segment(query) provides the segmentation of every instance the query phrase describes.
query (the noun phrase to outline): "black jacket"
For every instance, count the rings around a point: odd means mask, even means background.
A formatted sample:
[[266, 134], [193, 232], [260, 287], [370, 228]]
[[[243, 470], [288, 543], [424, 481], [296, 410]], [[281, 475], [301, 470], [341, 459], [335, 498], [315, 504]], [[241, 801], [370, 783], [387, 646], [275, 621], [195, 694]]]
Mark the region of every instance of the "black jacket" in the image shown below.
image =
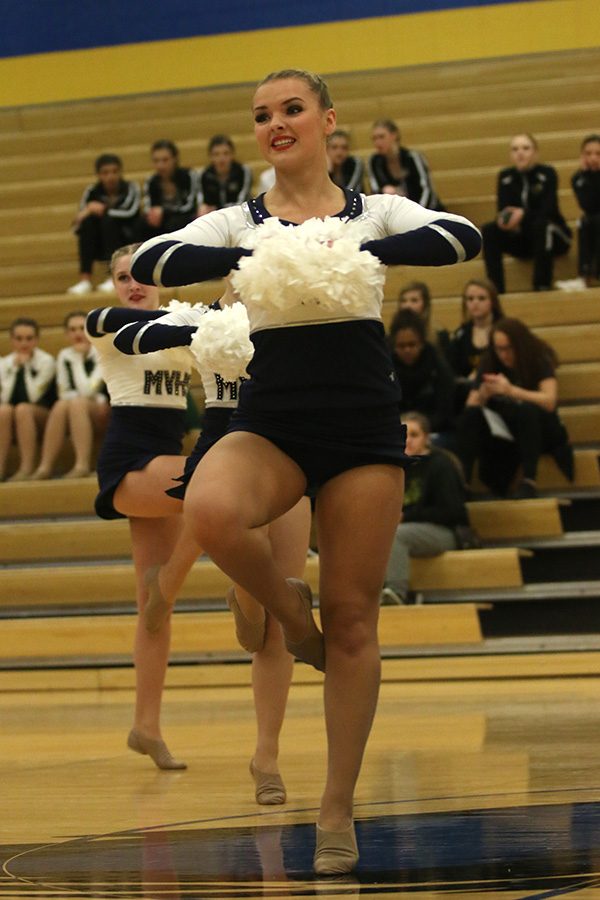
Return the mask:
[[380, 192], [384, 186], [389, 185], [400, 187], [402, 194], [426, 208], [441, 211], [445, 209], [439, 198], [434, 190], [428, 165], [423, 155], [415, 151], [402, 147], [399, 151], [399, 161], [404, 174], [402, 178], [398, 179], [392, 176], [388, 168], [386, 157], [381, 154], [373, 154], [368, 161], [368, 171], [371, 190], [374, 194]]
[[141, 194], [139, 184], [121, 179], [118, 194], [115, 199], [107, 195], [100, 181], [90, 185], [85, 189], [80, 204], [81, 210], [91, 201], [99, 201], [107, 206], [106, 215], [111, 217], [132, 220], [139, 214]]
[[393, 354], [394, 366], [402, 395], [400, 406], [400, 412], [417, 411], [428, 417], [433, 433], [450, 428], [453, 411], [454, 383], [454, 375], [447, 362], [441, 357], [430, 343], [426, 342], [420, 357], [414, 365], [408, 366], [402, 363], [397, 356]]
[[468, 520], [465, 505], [465, 492], [459, 468], [447, 452], [433, 448], [430, 453], [406, 470], [405, 503], [403, 511], [403, 522], [428, 522], [450, 527], [467, 524]]
[[361, 192], [363, 189], [364, 164], [360, 158], [355, 156], [348, 156], [342, 165], [341, 170], [341, 178], [339, 182], [335, 180], [332, 172], [330, 174], [331, 179], [340, 187]]
[[162, 187], [162, 180], [158, 174], [149, 177], [144, 184], [144, 205], [146, 209], [153, 207], [162, 207], [172, 213], [194, 213], [196, 209], [197, 182], [195, 173], [188, 168], [178, 167], [173, 174], [173, 179], [176, 189], [175, 196], [168, 199], [164, 197]]
[[497, 208], [499, 212], [509, 206], [525, 209], [522, 228], [526, 228], [534, 218], [542, 216], [560, 227], [568, 237], [571, 231], [560, 211], [558, 203], [558, 177], [555, 169], [550, 166], [539, 164], [523, 173], [512, 166], [501, 170], [498, 176], [497, 193]]
[[578, 203], [582, 211], [589, 215], [600, 214], [600, 171], [579, 170], [573, 175], [571, 183]]
[[249, 167], [234, 161], [231, 165], [229, 176], [225, 183], [220, 180], [213, 166], [208, 166], [201, 171], [199, 177], [199, 189], [197, 199], [198, 205], [203, 203], [218, 209], [239, 204], [245, 201], [250, 197], [252, 180], [252, 173]]

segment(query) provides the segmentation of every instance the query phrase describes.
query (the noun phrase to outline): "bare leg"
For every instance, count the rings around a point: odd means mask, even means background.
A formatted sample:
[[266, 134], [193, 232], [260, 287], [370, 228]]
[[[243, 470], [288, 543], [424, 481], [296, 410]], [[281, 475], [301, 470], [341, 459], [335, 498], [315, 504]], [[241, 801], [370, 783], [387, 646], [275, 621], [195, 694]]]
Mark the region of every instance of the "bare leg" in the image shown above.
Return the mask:
[[[269, 773], [278, 773], [279, 737], [283, 723], [293, 668], [293, 659], [286, 649], [280, 625], [271, 615], [267, 614], [265, 643], [263, 649], [253, 654], [252, 677], [257, 726], [257, 739], [254, 760], [257, 769]], [[310, 528], [310, 502], [304, 497], [296, 506], [269, 526], [269, 534], [274, 557], [287, 575], [301, 578], [304, 572]], [[255, 600], [237, 588], [238, 601], [246, 616], [252, 620], [261, 608]]]
[[165, 607], [173, 607], [187, 575], [194, 563], [202, 553], [202, 548], [197, 542], [195, 536], [195, 528], [189, 520], [184, 518], [183, 526], [173, 551], [167, 562], [162, 566], [157, 574], [157, 584], [160, 595], [163, 599]]
[[94, 431], [93, 420], [92, 416], [94, 408], [98, 404], [86, 397], [76, 397], [68, 400], [68, 412], [69, 430], [74, 451], [75, 459], [73, 469], [67, 474], [72, 477], [89, 474]]
[[254, 434], [235, 432], [224, 436], [201, 460], [187, 490], [184, 511], [195, 539], [230, 578], [263, 604], [283, 624], [288, 640], [300, 641], [307, 635], [306, 613], [296, 590], [285, 582], [286, 574], [273, 558], [270, 540], [262, 526], [273, 521], [295, 505], [304, 493], [306, 480], [299, 467], [288, 457], [268, 441]]
[[126, 517], [152, 518], [170, 516], [181, 512], [182, 506], [181, 501], [171, 497], [163, 492], [173, 486], [173, 480], [183, 473], [184, 458], [179, 456], [160, 456], [154, 458], [143, 470], [129, 472], [120, 483], [114, 495], [114, 507]]
[[138, 613], [134, 650], [134, 658], [136, 673], [136, 699], [134, 728], [145, 737], [161, 740], [160, 721], [161, 701], [169, 654], [171, 626], [170, 618], [166, 619], [160, 631], [150, 634], [143, 625], [142, 613], [147, 599], [147, 594], [143, 579], [144, 573], [150, 565], [165, 562], [171, 553], [181, 526], [181, 516], [148, 519], [129, 518], [132, 541], [132, 553], [136, 574], [136, 598]]
[[20, 455], [19, 474], [26, 476], [31, 475], [34, 469], [38, 443], [38, 434], [42, 432], [48, 416], [48, 410], [36, 404], [28, 403], [19, 403], [15, 408], [15, 427], [17, 443]]
[[57, 457], [62, 447], [67, 433], [68, 419], [68, 400], [63, 399], [56, 402], [51, 409], [49, 413], [43, 439], [40, 462], [34, 476], [40, 479], [50, 477]]
[[377, 629], [380, 593], [388, 558], [402, 503], [403, 471], [393, 466], [368, 466], [348, 471], [326, 483], [317, 496], [317, 519], [319, 534], [321, 618], [326, 642], [325, 711], [328, 741], [328, 759], [327, 780], [321, 803], [320, 826], [327, 831], [341, 831], [350, 825], [353, 813], [353, 795], [376, 706], [380, 679], [380, 662]]
[[9, 404], [0, 404], [0, 481], [5, 480], [7, 460], [14, 433], [14, 407]]

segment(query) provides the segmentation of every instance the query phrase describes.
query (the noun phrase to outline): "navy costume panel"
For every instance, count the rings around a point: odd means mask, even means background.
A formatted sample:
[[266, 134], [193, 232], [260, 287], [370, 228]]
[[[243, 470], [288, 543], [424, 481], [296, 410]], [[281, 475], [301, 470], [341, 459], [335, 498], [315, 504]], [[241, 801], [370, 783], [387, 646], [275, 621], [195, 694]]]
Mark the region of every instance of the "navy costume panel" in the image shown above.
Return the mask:
[[113, 407], [107, 433], [98, 459], [97, 472], [99, 491], [95, 501], [95, 509], [98, 516], [105, 519], [126, 518], [114, 508], [113, 502], [115, 490], [128, 472], [141, 470], [158, 455], [180, 455], [185, 427], [185, 410], [148, 407], [134, 407], [118, 406]]
[[265, 437], [292, 459], [304, 473], [307, 483], [305, 494], [313, 497], [322, 485], [332, 478], [350, 469], [369, 465], [388, 464], [405, 468], [415, 460], [405, 454], [406, 428], [401, 422], [397, 404], [348, 410], [319, 408], [310, 410], [303, 409], [300, 416], [297, 409], [271, 413], [245, 412], [242, 400], [232, 419], [229, 431], [246, 431]]
[[209, 449], [221, 438], [227, 433], [231, 417], [235, 410], [230, 407], [208, 407], [205, 412], [201, 433], [190, 455], [186, 460], [183, 474], [175, 480], [178, 484], [165, 492], [170, 496], [183, 501], [187, 487], [198, 464]]

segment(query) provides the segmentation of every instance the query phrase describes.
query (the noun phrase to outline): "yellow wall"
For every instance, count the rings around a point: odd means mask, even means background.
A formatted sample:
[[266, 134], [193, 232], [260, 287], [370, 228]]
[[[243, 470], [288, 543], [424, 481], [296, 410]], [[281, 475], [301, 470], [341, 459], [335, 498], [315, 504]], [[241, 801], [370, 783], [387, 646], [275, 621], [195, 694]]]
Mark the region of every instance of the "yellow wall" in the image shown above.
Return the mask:
[[398, 67], [428, 63], [523, 54], [600, 46], [600, 0], [534, 0], [525, 2], [258, 31], [0, 59], [0, 106], [6, 107], [107, 96], [124, 95], [255, 81], [267, 71], [290, 66], [312, 69], [323, 74]]

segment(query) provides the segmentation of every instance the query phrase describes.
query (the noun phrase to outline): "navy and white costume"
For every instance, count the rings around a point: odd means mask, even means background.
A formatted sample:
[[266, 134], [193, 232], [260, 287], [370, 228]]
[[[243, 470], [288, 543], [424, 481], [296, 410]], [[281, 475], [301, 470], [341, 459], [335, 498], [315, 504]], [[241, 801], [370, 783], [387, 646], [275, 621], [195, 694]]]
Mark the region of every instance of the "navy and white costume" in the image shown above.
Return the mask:
[[114, 508], [113, 498], [118, 485], [128, 472], [141, 470], [157, 455], [180, 455], [185, 427], [186, 402], [191, 378], [190, 356], [188, 351], [177, 349], [126, 360], [113, 344], [114, 334], [125, 324], [143, 319], [148, 321], [165, 315], [164, 310], [148, 311], [116, 308], [95, 309], [88, 315], [86, 326], [89, 338], [98, 351], [102, 373], [109, 392], [112, 411], [108, 429], [98, 460], [97, 471], [100, 490], [95, 503], [96, 513], [103, 518], [125, 518]]
[[497, 187], [497, 209], [499, 214], [508, 207], [520, 208], [525, 211], [518, 230], [502, 230], [495, 221], [485, 224], [482, 229], [483, 237], [483, 250], [487, 276], [495, 285], [499, 293], [505, 293], [505, 283], [502, 256], [507, 253], [519, 258], [534, 258], [533, 289], [547, 289], [551, 287], [553, 278], [553, 258], [568, 251], [571, 241], [571, 231], [560, 211], [558, 201], [558, 177], [555, 169], [547, 165], [538, 164], [523, 172], [514, 167], [509, 167], [499, 171]]
[[398, 192], [420, 205], [432, 210], [443, 211], [444, 207], [434, 189], [429, 168], [425, 157], [416, 151], [401, 146], [398, 151], [398, 160], [403, 174], [401, 178], [394, 177], [389, 169], [386, 156], [382, 154], [372, 154], [368, 161], [368, 174], [371, 191], [375, 193], [381, 192], [385, 186], [391, 185], [397, 188]]
[[25, 402], [41, 405], [49, 408], [55, 400], [55, 384], [56, 362], [52, 355], [36, 347], [30, 359], [21, 365], [17, 361], [15, 353], [11, 353], [4, 357], [0, 357], [0, 403], [15, 405], [21, 402]]
[[[192, 452], [186, 461], [183, 475], [177, 480], [181, 483], [165, 492], [178, 499], [183, 499], [188, 484], [200, 460], [211, 447], [227, 432], [233, 412], [237, 408], [243, 377], [232, 381], [225, 380], [220, 374], [200, 371], [205, 397], [205, 410], [201, 433]], [[196, 325], [202, 317], [203, 311], [193, 308], [178, 311], [148, 323], [138, 322], [123, 327], [114, 338], [115, 348], [126, 354], [147, 354], [177, 346], [183, 349], [191, 341]], [[218, 302], [211, 305], [211, 309], [220, 309]], [[193, 365], [195, 360], [190, 350], [190, 361]]]
[[581, 216], [578, 222], [578, 274], [582, 277], [600, 278], [600, 171], [584, 170], [580, 169], [572, 177], [571, 184], [579, 206], [581, 210]]
[[86, 397], [90, 399], [95, 399], [99, 402], [106, 402], [106, 396], [103, 391], [104, 384], [97, 351], [95, 347], [90, 347], [84, 355], [71, 347], [65, 347], [58, 354], [56, 364], [56, 375], [58, 399], [71, 399], [77, 397]]
[[[254, 356], [247, 368], [250, 378], [242, 385], [238, 410], [234, 413], [229, 430], [250, 431], [270, 440], [297, 463], [307, 478], [307, 490], [313, 492], [327, 480], [348, 469], [378, 462], [404, 466], [404, 430], [398, 412], [399, 392], [381, 321], [381, 302], [374, 292], [371, 311], [366, 315], [340, 309], [339, 315], [299, 299], [294, 308], [262, 309], [257, 303], [248, 307]], [[344, 220], [354, 220], [362, 226], [362, 246], [386, 264], [446, 265], [475, 256], [480, 249], [480, 234], [464, 217], [434, 213], [398, 196], [380, 195], [369, 197], [346, 190], [344, 207], [337, 215]], [[252, 253], [243, 247], [244, 237], [269, 217], [262, 196], [238, 207], [217, 211], [199, 219], [178, 232], [148, 241], [135, 254], [131, 266], [135, 278], [144, 283], [185, 284], [227, 275], [243, 255]]]

